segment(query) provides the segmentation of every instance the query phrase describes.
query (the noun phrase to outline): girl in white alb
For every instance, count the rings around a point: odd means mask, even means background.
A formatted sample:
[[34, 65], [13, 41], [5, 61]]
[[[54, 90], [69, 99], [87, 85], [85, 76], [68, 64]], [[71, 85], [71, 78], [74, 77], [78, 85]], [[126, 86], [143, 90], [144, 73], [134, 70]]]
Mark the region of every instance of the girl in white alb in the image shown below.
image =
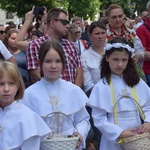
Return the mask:
[[12, 64], [13, 63], [2, 61], [4, 62], [0, 62], [0, 150], [39, 150], [40, 148], [40, 140], [46, 136], [47, 134], [51, 132], [50, 128], [47, 125], [42, 119], [41, 117], [24, 105], [19, 101], [18, 100], [22, 98], [24, 90], [24, 84], [18, 69], [16, 65]]
[[85, 106], [88, 101], [88, 99], [84, 92], [77, 86], [71, 83], [61, 79], [59, 77], [63, 70], [65, 65], [64, 55], [63, 54], [60, 45], [51, 41], [46, 41], [41, 47], [39, 52], [39, 56], [41, 72], [42, 77], [40, 81], [37, 82], [31, 86], [26, 89], [24, 96], [22, 100], [23, 103], [42, 117], [50, 127], [50, 119], [48, 119], [47, 115], [54, 112], [59, 112], [63, 113], [69, 117], [74, 123], [77, 128], [78, 131], [76, 133], [76, 129], [69, 121], [65, 120], [64, 119], [61, 123], [65, 124], [65, 130], [63, 127], [61, 134], [69, 135], [72, 134], [78, 134], [80, 137], [79, 142], [77, 146], [79, 149], [84, 148], [85, 148], [85, 141], [90, 127], [89, 120], [89, 115], [87, 111], [86, 110]]
[[[116, 37], [111, 40], [110, 43], [106, 44], [104, 57], [101, 63], [101, 75], [102, 79], [97, 83], [93, 89], [89, 99], [90, 99], [88, 104], [92, 109], [92, 115], [94, 122], [95, 126], [100, 130], [102, 134], [102, 138], [100, 146], [100, 150], [105, 150], [109, 149], [114, 150], [125, 150], [118, 142], [119, 139], [135, 136], [137, 129], [139, 133], [146, 132], [150, 132], [150, 90], [146, 83], [141, 79], [139, 77], [136, 71], [132, 58], [134, 51], [129, 45], [125, 38]], [[145, 116], [144, 122], [143, 124], [140, 116], [140, 112], [136, 104], [136, 101], [140, 106]]]

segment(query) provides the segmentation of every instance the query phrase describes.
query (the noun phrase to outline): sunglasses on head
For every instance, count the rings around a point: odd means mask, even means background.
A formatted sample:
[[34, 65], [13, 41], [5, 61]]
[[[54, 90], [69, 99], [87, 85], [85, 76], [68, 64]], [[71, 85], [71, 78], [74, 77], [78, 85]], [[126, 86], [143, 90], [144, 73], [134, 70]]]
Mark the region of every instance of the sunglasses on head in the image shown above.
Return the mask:
[[59, 21], [64, 25], [68, 25], [69, 23], [69, 21], [65, 19], [55, 19], [53, 20]]
[[0, 31], [0, 34], [5, 34], [5, 31]]
[[119, 14], [121, 15], [116, 16], [118, 15], [111, 16], [111, 20], [112, 19], [122, 18], [123, 16], [123, 14]]

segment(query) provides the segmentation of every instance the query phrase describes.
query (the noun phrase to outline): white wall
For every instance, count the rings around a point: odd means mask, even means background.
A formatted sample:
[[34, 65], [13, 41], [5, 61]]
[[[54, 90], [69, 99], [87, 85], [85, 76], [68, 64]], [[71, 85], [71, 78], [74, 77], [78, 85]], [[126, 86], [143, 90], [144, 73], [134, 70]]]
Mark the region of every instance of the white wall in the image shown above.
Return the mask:
[[19, 19], [15, 14], [13, 18], [14, 19], [6, 19], [6, 12], [0, 9], [0, 24], [4, 25], [5, 27], [6, 22], [12, 21], [17, 25], [21, 22], [21, 18], [19, 21]]

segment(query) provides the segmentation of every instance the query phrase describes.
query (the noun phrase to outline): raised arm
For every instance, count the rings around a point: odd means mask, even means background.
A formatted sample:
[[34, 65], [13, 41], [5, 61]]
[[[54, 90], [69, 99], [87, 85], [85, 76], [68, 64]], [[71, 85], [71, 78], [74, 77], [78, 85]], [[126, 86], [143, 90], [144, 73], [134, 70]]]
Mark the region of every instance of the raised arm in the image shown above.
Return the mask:
[[34, 16], [33, 14], [34, 6], [33, 6], [32, 10], [26, 13], [25, 16], [25, 21], [22, 28], [21, 29], [18, 34], [15, 40], [15, 43], [18, 48], [24, 51], [26, 51], [27, 48], [29, 43], [28, 41], [24, 41], [25, 34], [26, 34], [28, 29], [31, 24], [32, 20]]

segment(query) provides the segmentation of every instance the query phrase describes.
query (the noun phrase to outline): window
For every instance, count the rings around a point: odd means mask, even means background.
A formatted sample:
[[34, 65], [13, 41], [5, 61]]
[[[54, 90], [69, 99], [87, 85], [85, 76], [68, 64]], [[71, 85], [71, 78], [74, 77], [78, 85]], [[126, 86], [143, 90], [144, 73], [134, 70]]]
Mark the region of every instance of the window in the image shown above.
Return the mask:
[[13, 19], [14, 17], [12, 12], [8, 12], [6, 15], [6, 19]]

